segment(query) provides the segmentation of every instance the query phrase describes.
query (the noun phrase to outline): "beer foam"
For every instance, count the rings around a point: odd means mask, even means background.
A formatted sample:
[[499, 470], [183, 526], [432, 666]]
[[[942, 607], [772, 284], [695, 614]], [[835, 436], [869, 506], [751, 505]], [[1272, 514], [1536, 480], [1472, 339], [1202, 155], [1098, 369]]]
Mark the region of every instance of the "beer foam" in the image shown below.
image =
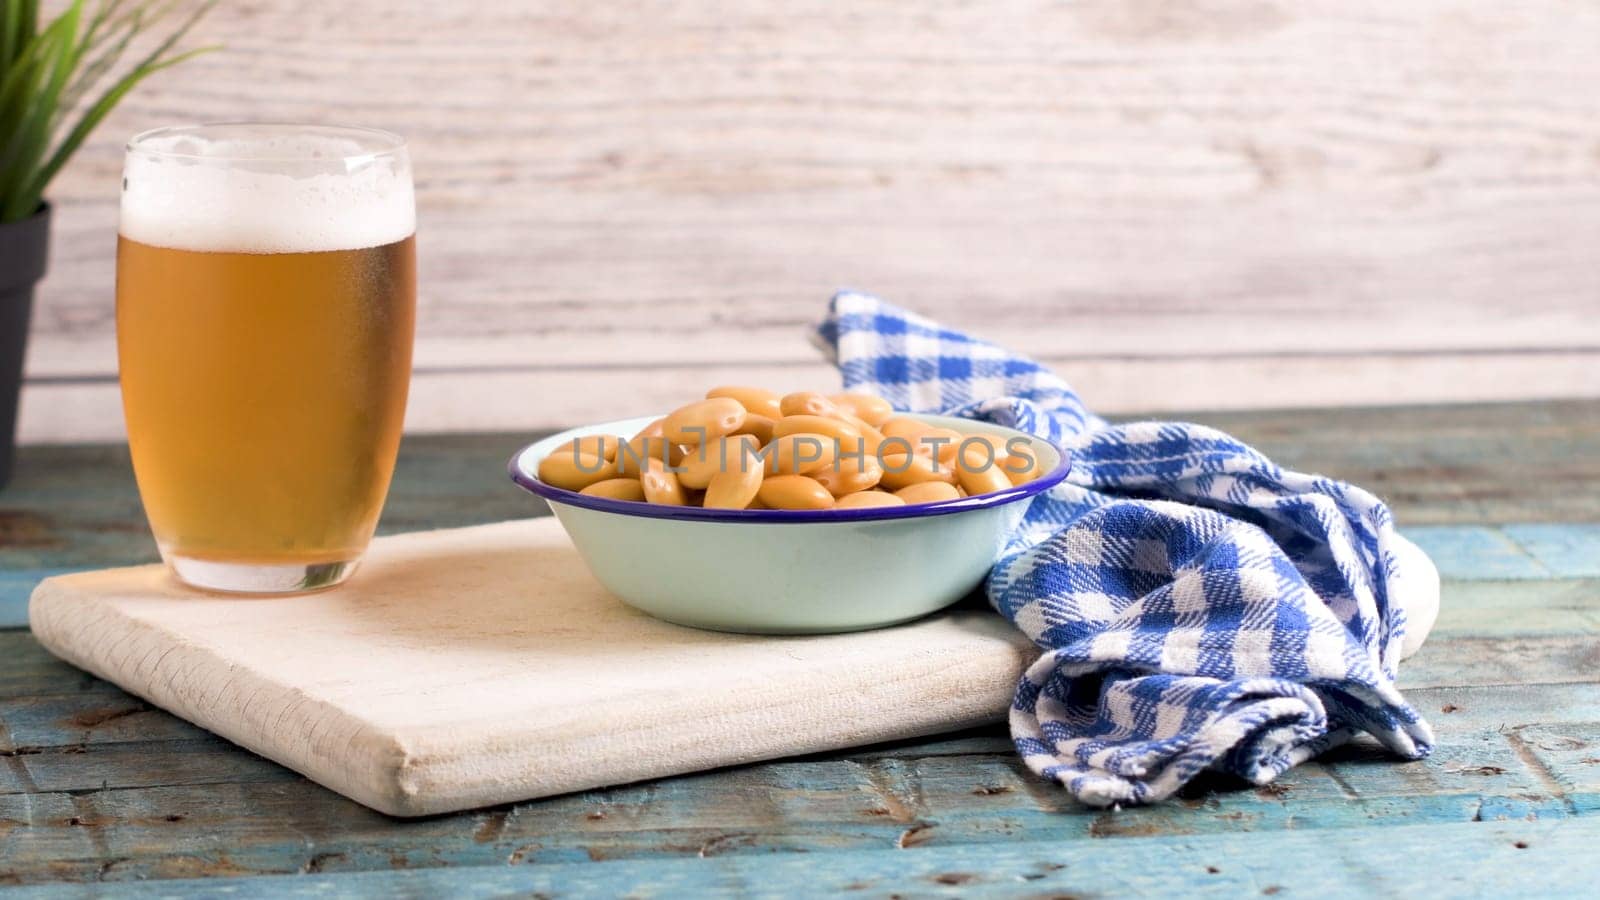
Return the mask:
[[184, 132], [141, 138], [125, 159], [119, 233], [130, 239], [155, 246], [194, 251], [276, 253], [361, 249], [393, 243], [414, 234], [415, 210], [409, 163], [404, 153], [375, 152], [355, 139], [318, 134], [280, 135], [247, 138], [206, 137]]

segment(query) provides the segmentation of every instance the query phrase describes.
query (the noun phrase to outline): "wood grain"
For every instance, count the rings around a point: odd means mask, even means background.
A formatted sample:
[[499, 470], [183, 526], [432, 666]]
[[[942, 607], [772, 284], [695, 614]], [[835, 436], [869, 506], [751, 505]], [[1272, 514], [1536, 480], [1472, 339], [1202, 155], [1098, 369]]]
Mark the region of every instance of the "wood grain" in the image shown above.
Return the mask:
[[[65, 575], [42, 583], [29, 601], [32, 634], [53, 654], [353, 799], [393, 816], [423, 816], [985, 724], [1001, 719], [1033, 647], [988, 609], [951, 609], [902, 626], [849, 635], [755, 636], [702, 631], [669, 624], [623, 604], [593, 578], [559, 523], [546, 518], [380, 538], [369, 548], [359, 580], [285, 603], [251, 602], [182, 588], [158, 565]], [[50, 789], [35, 773], [28, 783]]]
[[[1221, 898], [1289, 893], [1404, 896], [1415, 889], [1418, 863], [1428, 863], [1430, 896], [1583, 897], [1592, 887], [1593, 868], [1584, 857], [1600, 832], [1594, 820], [1409, 825], [1380, 832], [1358, 830], [1304, 833], [1145, 837], [1098, 845], [1093, 850], [1053, 841], [996, 846], [969, 846], [919, 852], [846, 851], [767, 858], [700, 859], [480, 867], [399, 872], [325, 873], [318, 869], [284, 878], [226, 878], [213, 882], [164, 882], [119, 884], [119, 896], [134, 898], [180, 897], [302, 898], [447, 895], [467, 898], [533, 895], [583, 899], [627, 896], [786, 898], [796, 892], [878, 898], [949, 896], [978, 898], [1049, 897], [1149, 895]], [[72, 885], [51, 888], [50, 897], [99, 897], [104, 886]]]
[[1246, 406], [1600, 395], [1600, 93], [1600, 9], [1563, 0], [1374, 2], [1243, 0], [924, 3], [913, 16], [898, 4], [501, 3], [458, 6], [413, 0], [330, 5], [306, 0], [225, 3], [202, 29], [229, 49], [157, 78], [117, 112], [53, 188], [60, 227], [34, 330], [22, 432], [32, 441], [117, 437], [111, 334], [112, 242], [122, 135], [172, 121], [265, 118], [361, 122], [392, 128], [411, 138], [419, 172], [421, 280], [420, 378], [409, 425], [420, 430], [549, 426], [579, 417], [573, 391], [585, 384], [596, 415], [627, 414], [719, 378], [822, 378], [800, 332], [837, 286], [864, 288], [1059, 364], [1101, 408], [1127, 410], [1219, 403]]
[[1356, 745], [1294, 769], [1268, 790], [1245, 789], [1220, 779], [1202, 779], [1173, 804], [1107, 812], [1085, 808], [1026, 773], [1000, 727], [927, 741], [869, 747], [403, 823], [383, 817], [213, 737], [183, 734], [180, 724], [117, 692], [65, 695], [30, 704], [0, 703], [0, 721], [32, 742], [3, 748], [9, 767], [0, 771], [0, 817], [15, 821], [10, 868], [0, 871], [18, 881], [103, 880], [523, 864], [813, 853], [834, 850], [893, 851], [902, 844], [946, 854], [964, 845], [985, 845], [994, 852], [1029, 844], [1251, 832], [1265, 845], [1297, 830], [1390, 830], [1410, 824], [1571, 818], [1600, 807], [1600, 786], [1585, 760], [1600, 741], [1600, 725], [1588, 720], [1598, 699], [1593, 684], [1412, 688], [1407, 693], [1443, 726], [1435, 755], [1423, 763], [1397, 764], [1372, 745]]
[[[1592, 577], [1600, 538], [1578, 530], [1563, 531], [1571, 546], [1516, 525], [1508, 528], [1477, 523], [1562, 523], [1577, 526], [1600, 518], [1600, 402], [1569, 402], [1332, 410], [1171, 412], [1163, 415], [1206, 423], [1236, 435], [1287, 467], [1330, 475], [1369, 487], [1391, 505], [1401, 526], [1433, 554], [1446, 577], [1477, 580], [1522, 577]], [[25, 621], [26, 598], [42, 577], [93, 566], [129, 565], [155, 561], [156, 550], [143, 517], [125, 445], [26, 447], [18, 458], [16, 479], [0, 496], [0, 625]], [[410, 436], [404, 441], [379, 530], [383, 534], [502, 521], [541, 513], [543, 506], [512, 486], [504, 475], [505, 461], [540, 432], [495, 434]], [[1430, 532], [1433, 525], [1462, 527]]]
[[[1267, 789], [1205, 778], [1172, 804], [1120, 811], [1087, 810], [1026, 772], [1001, 727], [859, 748], [420, 820], [390, 820], [206, 733], [52, 657], [26, 631], [0, 633], [0, 883], [48, 884], [49, 896], [99, 895], [108, 881], [130, 896], [317, 896], [685, 893], [700, 896], [722, 889], [756, 896], [849, 890], [863, 896], [962, 896], [1176, 894], [1415, 893], [1419, 875], [1436, 895], [1581, 896], [1597, 877], [1591, 851], [1600, 804], [1600, 665], [1593, 636], [1600, 617], [1600, 577], [1581, 574], [1600, 505], [1594, 431], [1600, 406], [1592, 402], [1429, 408], [1183, 414], [1233, 431], [1287, 463], [1380, 485], [1405, 528], [1423, 522], [1446, 570], [1442, 613], [1430, 642], [1401, 668], [1402, 689], [1433, 724], [1440, 742], [1429, 760], [1397, 764], [1371, 745], [1355, 744], [1293, 769]], [[124, 447], [29, 448], [22, 456], [28, 477], [0, 497], [0, 536], [0, 568], [115, 564], [149, 558]], [[418, 437], [407, 440], [384, 527], [406, 529], [471, 524], [526, 510], [499, 472], [519, 435]], [[1474, 534], [1506, 542], [1499, 553], [1473, 552]]]

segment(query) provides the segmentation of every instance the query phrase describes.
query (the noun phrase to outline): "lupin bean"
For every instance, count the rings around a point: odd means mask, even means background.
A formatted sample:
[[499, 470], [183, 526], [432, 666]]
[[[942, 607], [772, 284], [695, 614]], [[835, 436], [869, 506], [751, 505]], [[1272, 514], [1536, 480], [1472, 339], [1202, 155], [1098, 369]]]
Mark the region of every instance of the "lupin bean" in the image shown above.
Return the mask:
[[710, 443], [691, 449], [683, 460], [678, 473], [679, 480], [685, 487], [698, 490], [707, 489], [719, 472], [750, 468], [761, 469], [761, 461], [754, 456], [761, 446], [754, 437], [749, 435], [738, 435], [725, 438], [719, 438]]
[[779, 510], [866, 509], [935, 502], [993, 493], [1036, 478], [1043, 473], [1037, 455], [1025, 440], [989, 433], [963, 433], [896, 413], [886, 400], [871, 395], [847, 393], [828, 395], [806, 391], [781, 395], [758, 387], [727, 385], [708, 389], [705, 397], [654, 421], [626, 440], [616, 435], [588, 435], [568, 441], [539, 463], [538, 478], [554, 486], [608, 499], [725, 509], [775, 509]]
[[579, 452], [600, 456], [609, 462], [615, 460], [618, 450], [624, 439], [616, 435], [588, 435], [566, 442], [551, 453], [566, 453], [571, 454], [575, 445]]
[[619, 477], [606, 479], [586, 486], [579, 492], [586, 495], [602, 497], [610, 499], [642, 502], [647, 499], [640, 479]]
[[686, 495], [676, 473], [659, 460], [650, 460], [640, 478], [643, 493], [649, 503], [665, 505], [687, 505]]
[[808, 510], [827, 509], [834, 505], [834, 497], [816, 480], [803, 475], [778, 475], [765, 478], [759, 486], [758, 495], [767, 506], [781, 510]]
[[957, 499], [961, 496], [954, 485], [937, 481], [927, 481], [907, 486], [895, 491], [894, 495], [909, 505], [944, 501]]
[[834, 403], [825, 396], [815, 392], [802, 391], [788, 394], [780, 399], [780, 411], [782, 416], [804, 415], [833, 416], [838, 410]]
[[763, 470], [769, 475], [807, 474], [832, 465], [836, 457], [836, 444], [833, 438], [827, 435], [810, 433], [798, 433], [776, 438], [761, 450]]
[[615, 466], [599, 455], [577, 451], [568, 446], [566, 450], [552, 452], [540, 462], [537, 471], [539, 479], [554, 486], [568, 490], [579, 491], [595, 483], [616, 477]]
[[954, 466], [944, 464], [933, 458], [917, 454], [886, 454], [882, 460], [883, 475], [880, 482], [886, 489], [893, 491], [919, 483], [932, 481], [954, 485], [955, 479]]
[[929, 456], [937, 457], [942, 463], [949, 464], [955, 459], [961, 442], [966, 435], [950, 429], [936, 427], [923, 432], [912, 439], [916, 447], [916, 452]]
[[852, 393], [833, 394], [828, 397], [840, 410], [849, 414], [875, 428], [880, 426], [894, 415], [893, 407], [888, 401], [876, 395]]
[[1031, 447], [1018, 442], [1011, 445], [1007, 457], [1000, 461], [1000, 467], [1005, 472], [1013, 485], [1020, 485], [1036, 479], [1043, 474], [1042, 467]]
[[743, 424], [747, 412], [738, 400], [728, 397], [718, 397], [695, 402], [675, 410], [664, 419], [662, 426], [663, 437], [676, 443], [696, 445], [733, 433]]
[[924, 433], [932, 430], [936, 427], [915, 419], [903, 416], [898, 416], [889, 419], [879, 426], [879, 430], [887, 437], [896, 437], [906, 439], [914, 442], [917, 437]]
[[813, 472], [811, 476], [837, 497], [865, 491], [877, 485], [883, 474], [882, 469], [874, 458], [864, 455], [860, 457], [841, 456], [834, 465]]
[[862, 433], [855, 425], [843, 419], [805, 414], [798, 414], [784, 417], [776, 421], [773, 431], [773, 437], [778, 438], [801, 433], [820, 434], [841, 441], [841, 450], [854, 451], [862, 438]]
[[680, 466], [690, 451], [682, 445], [668, 443], [664, 437], [640, 435], [631, 439], [620, 447], [615, 462], [617, 475], [638, 477], [643, 471], [648, 460], [664, 460], [673, 467]]
[[747, 434], [755, 437], [759, 445], [764, 446], [773, 439], [773, 433], [777, 420], [763, 414], [747, 413], [744, 423], [734, 434]]
[[749, 414], [759, 415], [771, 419], [776, 419], [782, 416], [779, 394], [759, 387], [741, 386], [719, 386], [706, 391], [706, 399], [731, 398], [739, 402]]
[[705, 493], [702, 505], [706, 508], [739, 509], [749, 508], [756, 499], [764, 482], [764, 473], [759, 465], [752, 462], [743, 468], [735, 465], [712, 476]]
[[1008, 489], [1013, 486], [1009, 476], [992, 460], [992, 454], [986, 452], [989, 448], [979, 445], [968, 444], [961, 457], [961, 464], [956, 467], [957, 483], [966, 491], [967, 495], [979, 495]]
[[853, 509], [904, 506], [906, 502], [896, 495], [881, 491], [873, 490], [866, 490], [836, 498], [834, 509]]
[[868, 455], [876, 457], [880, 454], [882, 445], [885, 440], [884, 435], [875, 428], [859, 418], [846, 414], [841, 414], [840, 418], [854, 426], [860, 432], [862, 439], [862, 448]]

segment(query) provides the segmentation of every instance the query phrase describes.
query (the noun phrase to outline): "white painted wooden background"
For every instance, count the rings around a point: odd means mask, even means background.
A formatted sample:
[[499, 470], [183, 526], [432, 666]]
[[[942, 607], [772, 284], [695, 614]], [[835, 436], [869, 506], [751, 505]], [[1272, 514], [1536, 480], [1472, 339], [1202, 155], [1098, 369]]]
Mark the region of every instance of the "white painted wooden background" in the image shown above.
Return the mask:
[[51, 192], [60, 218], [30, 348], [21, 430], [29, 441], [117, 438], [121, 432], [113, 347], [113, 247], [121, 140], [138, 129], [195, 120], [262, 118], [377, 124], [410, 137], [419, 177], [421, 308], [411, 430], [526, 428], [658, 410], [715, 382], [834, 383], [801, 335], [836, 286], [862, 287], [1051, 361], [1103, 410], [1440, 401], [1600, 394], [1600, 4], [1589, 0], [1306, 0], [1081, 0], [1077, 2], [668, 2], [647, 0], [444, 3], [437, 0], [233, 0], [214, 12], [197, 37], [228, 49], [156, 78], [111, 118]]

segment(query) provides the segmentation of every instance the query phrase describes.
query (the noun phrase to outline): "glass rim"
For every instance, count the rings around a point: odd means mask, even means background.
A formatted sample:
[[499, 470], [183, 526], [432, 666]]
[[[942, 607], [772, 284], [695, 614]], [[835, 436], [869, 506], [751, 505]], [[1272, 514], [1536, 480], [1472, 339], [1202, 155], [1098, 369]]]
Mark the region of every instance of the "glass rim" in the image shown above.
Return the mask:
[[[242, 162], [267, 162], [288, 163], [335, 159], [347, 161], [378, 159], [404, 153], [407, 148], [407, 141], [396, 133], [376, 127], [267, 120], [232, 120], [183, 125], [163, 126], [142, 131], [131, 137], [124, 146], [125, 152], [161, 158], [205, 161], [221, 163]], [[206, 131], [230, 128], [255, 128], [287, 134], [325, 134], [329, 136], [357, 137], [375, 144], [359, 152], [320, 158], [304, 154], [264, 153], [184, 153], [149, 147], [148, 142], [158, 138], [189, 135], [206, 136]]]

